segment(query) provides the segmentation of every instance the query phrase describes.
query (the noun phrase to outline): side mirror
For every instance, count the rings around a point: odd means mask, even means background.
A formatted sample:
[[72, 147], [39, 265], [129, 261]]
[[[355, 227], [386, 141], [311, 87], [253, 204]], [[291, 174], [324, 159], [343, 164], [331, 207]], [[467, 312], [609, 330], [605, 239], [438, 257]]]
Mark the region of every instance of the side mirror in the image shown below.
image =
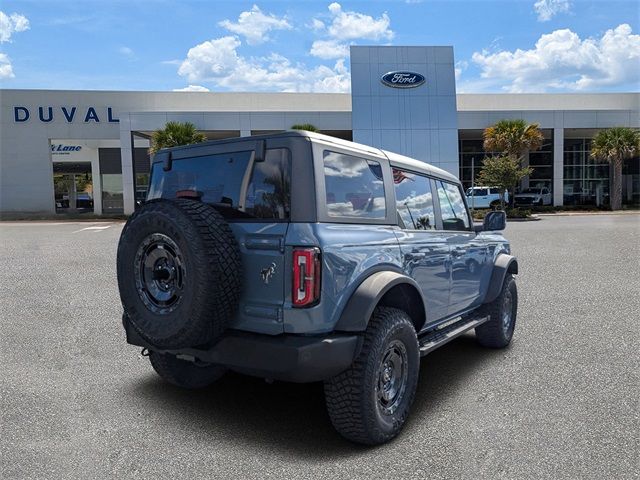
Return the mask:
[[505, 229], [506, 225], [506, 212], [502, 211], [492, 211], [487, 213], [482, 224], [481, 231], [500, 231]]

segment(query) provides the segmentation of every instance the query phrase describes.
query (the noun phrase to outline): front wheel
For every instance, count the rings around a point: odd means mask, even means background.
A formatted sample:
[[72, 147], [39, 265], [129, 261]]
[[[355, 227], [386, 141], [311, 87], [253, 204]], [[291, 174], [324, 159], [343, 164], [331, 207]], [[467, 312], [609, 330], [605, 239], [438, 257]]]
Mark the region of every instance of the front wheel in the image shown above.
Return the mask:
[[163, 354], [151, 351], [149, 357], [152, 366], [158, 375], [167, 382], [179, 387], [189, 389], [198, 389], [206, 387], [218, 380], [225, 374], [227, 368], [216, 365], [200, 365], [190, 361], [180, 359], [173, 355], [169, 354]]
[[483, 346], [493, 348], [503, 348], [508, 346], [513, 336], [516, 322], [517, 312], [517, 289], [515, 280], [511, 274], [507, 274], [504, 280], [501, 292], [495, 300], [485, 306], [485, 313], [489, 316], [489, 320], [475, 329], [476, 337], [477, 341]]
[[382, 444], [394, 438], [400, 431], [407, 417], [414, 398], [417, 385], [420, 362], [419, 349], [415, 329], [408, 315], [402, 310], [386, 307], [379, 307], [375, 310], [365, 333], [363, 345], [357, 358], [349, 369], [326, 382], [324, 388], [328, 412], [333, 425], [340, 434], [353, 442], [371, 445]]

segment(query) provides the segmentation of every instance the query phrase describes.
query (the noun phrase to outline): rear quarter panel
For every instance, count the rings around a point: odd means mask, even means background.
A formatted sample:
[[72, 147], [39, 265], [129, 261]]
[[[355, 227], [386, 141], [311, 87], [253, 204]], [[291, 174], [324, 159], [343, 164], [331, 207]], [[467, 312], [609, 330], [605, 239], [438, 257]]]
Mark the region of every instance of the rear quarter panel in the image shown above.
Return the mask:
[[[332, 331], [348, 301], [355, 290], [368, 276], [377, 271], [388, 270], [402, 272], [402, 257], [394, 231], [398, 227], [379, 225], [358, 225], [323, 223], [314, 224], [291, 224], [286, 237], [287, 251], [286, 255], [289, 263], [288, 273], [291, 271], [291, 251], [294, 246], [316, 246], [322, 249], [322, 286], [320, 303], [312, 308], [297, 309], [291, 307], [291, 291], [287, 292], [284, 313], [284, 331], [290, 333], [322, 333]], [[291, 286], [290, 278], [286, 283]]]

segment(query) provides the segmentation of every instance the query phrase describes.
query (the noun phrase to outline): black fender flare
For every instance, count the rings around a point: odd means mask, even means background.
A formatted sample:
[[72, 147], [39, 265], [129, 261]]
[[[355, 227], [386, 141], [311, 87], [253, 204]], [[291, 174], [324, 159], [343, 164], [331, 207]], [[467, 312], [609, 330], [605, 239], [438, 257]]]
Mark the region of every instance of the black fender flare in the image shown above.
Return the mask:
[[365, 331], [375, 308], [387, 293], [396, 287], [405, 287], [395, 290], [398, 294], [393, 296], [385, 305], [400, 308], [404, 305], [406, 310], [412, 310], [407, 312], [411, 317], [417, 332], [421, 329], [426, 319], [426, 306], [419, 285], [411, 278], [403, 274], [392, 271], [380, 271], [370, 275], [359, 285], [345, 306], [338, 321], [335, 326], [335, 331], [356, 332]]
[[485, 304], [494, 301], [500, 294], [505, 277], [507, 273], [518, 274], [518, 263], [516, 257], [514, 256], [502, 253], [498, 255], [494, 263], [490, 281], [483, 303]]

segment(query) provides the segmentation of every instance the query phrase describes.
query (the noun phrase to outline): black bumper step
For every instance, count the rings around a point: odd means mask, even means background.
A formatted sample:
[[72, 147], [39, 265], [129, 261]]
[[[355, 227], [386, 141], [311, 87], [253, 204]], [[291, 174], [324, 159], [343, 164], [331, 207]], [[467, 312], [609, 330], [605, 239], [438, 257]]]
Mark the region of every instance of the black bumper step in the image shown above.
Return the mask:
[[463, 334], [463, 333], [484, 323], [490, 319], [487, 315], [482, 317], [464, 318], [459, 318], [445, 325], [428, 332], [419, 338], [419, 345], [420, 355], [423, 356]]

